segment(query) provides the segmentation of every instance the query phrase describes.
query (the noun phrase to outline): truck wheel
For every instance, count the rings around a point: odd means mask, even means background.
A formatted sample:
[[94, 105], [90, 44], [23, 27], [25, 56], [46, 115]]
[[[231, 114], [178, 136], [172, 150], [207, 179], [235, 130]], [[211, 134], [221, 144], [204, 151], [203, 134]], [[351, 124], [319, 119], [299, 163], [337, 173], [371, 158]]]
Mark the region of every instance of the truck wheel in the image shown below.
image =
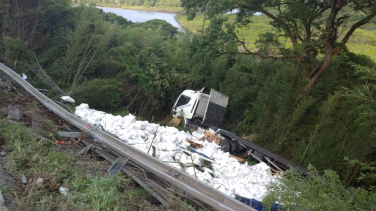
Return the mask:
[[221, 140], [220, 146], [222, 151], [224, 152], [228, 152], [231, 151], [231, 146], [230, 142], [226, 139], [222, 139], [224, 140]]

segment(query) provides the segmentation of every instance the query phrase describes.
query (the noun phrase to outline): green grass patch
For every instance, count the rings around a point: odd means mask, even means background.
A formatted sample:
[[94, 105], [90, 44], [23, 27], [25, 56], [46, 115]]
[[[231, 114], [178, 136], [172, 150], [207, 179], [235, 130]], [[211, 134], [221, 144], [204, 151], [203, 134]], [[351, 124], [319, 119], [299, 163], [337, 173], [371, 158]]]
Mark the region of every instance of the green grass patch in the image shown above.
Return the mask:
[[137, 10], [150, 11], [164, 12], [171, 13], [177, 13], [182, 12], [183, 8], [179, 7], [175, 7], [157, 6], [152, 6], [154, 7], [148, 6], [133, 6], [127, 5], [129, 6], [123, 6], [120, 8], [127, 9]]
[[[5, 141], [3, 148], [10, 153], [4, 159], [4, 165], [15, 178], [19, 178], [19, 183], [21, 190], [13, 196], [23, 210], [136, 210], [151, 210], [156, 206], [150, 203], [151, 196], [143, 189], [138, 187], [125, 175], [121, 174], [113, 176], [107, 176], [96, 160], [89, 159], [89, 161], [82, 162], [77, 155], [75, 147], [65, 146], [68, 150], [52, 146], [50, 142], [39, 140], [29, 134], [24, 126], [11, 120], [0, 120], [0, 134]], [[3, 193], [8, 196], [12, 192], [6, 185], [1, 187]], [[60, 187], [70, 188], [68, 194], [64, 195], [59, 192]], [[26, 185], [21, 185], [21, 177], [23, 173], [28, 181]], [[37, 183], [38, 178], [43, 178], [43, 183]], [[100, 172], [96, 169], [102, 169]]]
[[[363, 54], [369, 56], [374, 60], [376, 60], [376, 31], [375, 24], [369, 24], [365, 26], [356, 30], [349, 40], [347, 44], [348, 49], [354, 53]], [[252, 50], [256, 50], [255, 41], [258, 39], [259, 35], [264, 33], [269, 32], [277, 33], [275, 29], [268, 23], [272, 20], [265, 15], [261, 14], [262, 15], [254, 15], [251, 20], [252, 22], [246, 26], [237, 26], [236, 31], [237, 36], [241, 39], [245, 39], [246, 47]], [[177, 20], [183, 28], [188, 30], [194, 33], [200, 33], [202, 29], [203, 19], [205, 15], [198, 13], [194, 20], [187, 20], [187, 16], [183, 13], [180, 13], [175, 16]], [[280, 37], [279, 40], [282, 43], [287, 47], [291, 47], [292, 45], [290, 41], [284, 37]], [[235, 14], [228, 15], [229, 19], [228, 21], [233, 22], [237, 19]], [[340, 34], [339, 41], [344, 36], [348, 29], [338, 33]], [[205, 24], [205, 28], [210, 24], [210, 20], [206, 20]]]

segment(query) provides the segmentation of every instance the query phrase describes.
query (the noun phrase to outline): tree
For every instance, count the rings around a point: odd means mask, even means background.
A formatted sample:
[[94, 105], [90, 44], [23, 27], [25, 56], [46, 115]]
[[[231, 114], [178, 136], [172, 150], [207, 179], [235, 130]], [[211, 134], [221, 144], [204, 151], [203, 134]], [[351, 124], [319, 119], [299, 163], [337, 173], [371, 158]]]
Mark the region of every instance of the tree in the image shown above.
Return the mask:
[[[264, 58], [273, 58], [277, 59], [286, 58], [293, 58], [301, 64], [309, 83], [304, 87], [307, 94], [317, 79], [329, 66], [333, 57], [338, 55], [345, 46], [355, 30], [367, 23], [376, 16], [376, 0], [289, 0], [285, 1], [277, 0], [220, 0], [218, 1], [209, 1], [209, 9], [208, 13], [211, 18], [226, 11], [238, 8], [237, 18], [238, 22], [245, 24], [249, 22], [252, 15], [256, 12], [260, 12], [272, 19], [271, 23], [277, 30], [280, 34], [276, 38], [282, 36], [287, 38], [292, 45], [292, 48], [279, 48], [278, 56], [266, 56], [261, 53], [252, 51], [246, 48], [244, 40], [237, 39], [243, 46], [246, 51], [237, 53], [258, 55]], [[360, 19], [349, 27], [343, 26], [349, 21], [350, 13], [359, 12], [364, 14]], [[186, 0], [181, 0], [183, 6], [188, 12], [195, 8], [202, 8], [203, 4], [190, 1], [192, 3], [187, 5]], [[339, 39], [339, 32], [345, 31], [344, 36]]]
[[204, 33], [204, 29], [205, 23], [207, 16], [208, 7], [210, 0], [181, 0], [181, 6], [185, 8], [188, 20], [193, 20], [196, 15], [196, 12], [200, 12], [199, 11], [204, 13], [204, 17], [202, 26], [201, 35]]

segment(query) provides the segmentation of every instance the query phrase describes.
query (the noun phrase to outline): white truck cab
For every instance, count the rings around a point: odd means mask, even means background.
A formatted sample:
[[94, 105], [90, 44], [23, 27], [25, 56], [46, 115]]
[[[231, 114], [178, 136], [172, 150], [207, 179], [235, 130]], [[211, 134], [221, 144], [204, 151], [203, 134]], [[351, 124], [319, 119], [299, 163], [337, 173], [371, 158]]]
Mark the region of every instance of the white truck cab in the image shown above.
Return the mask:
[[220, 126], [222, 122], [225, 111], [228, 103], [229, 97], [213, 89], [211, 89], [210, 95], [203, 93], [204, 88], [199, 91], [189, 90], [183, 91], [175, 103], [172, 110], [173, 114], [173, 117], [183, 117], [187, 124], [187, 120], [192, 120], [196, 119], [199, 123], [203, 124], [205, 122], [212, 125], [216, 126]]

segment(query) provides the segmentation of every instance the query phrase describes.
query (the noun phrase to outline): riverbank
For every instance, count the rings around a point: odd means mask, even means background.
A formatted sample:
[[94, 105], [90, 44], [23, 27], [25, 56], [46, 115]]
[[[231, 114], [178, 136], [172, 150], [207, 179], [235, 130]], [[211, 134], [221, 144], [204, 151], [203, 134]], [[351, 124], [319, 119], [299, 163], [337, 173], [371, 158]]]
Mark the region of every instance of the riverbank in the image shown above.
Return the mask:
[[113, 8], [124, 9], [136, 10], [143, 11], [150, 11], [168, 13], [181, 13], [183, 12], [183, 8], [181, 7], [171, 7], [153, 6], [138, 6], [126, 5], [122, 5], [96, 4], [96, 6], [101, 7]]
[[137, 23], [140, 23], [149, 21], [154, 19], [158, 19], [166, 21], [173, 26], [179, 28], [177, 29], [181, 29], [181, 26], [177, 20], [175, 19], [176, 13], [170, 13], [160, 12], [150, 11], [140, 10], [128, 9], [109, 7], [101, 7], [97, 6], [97, 8], [104, 10], [102, 11], [107, 13], [109, 12], [123, 17], [130, 21]]

